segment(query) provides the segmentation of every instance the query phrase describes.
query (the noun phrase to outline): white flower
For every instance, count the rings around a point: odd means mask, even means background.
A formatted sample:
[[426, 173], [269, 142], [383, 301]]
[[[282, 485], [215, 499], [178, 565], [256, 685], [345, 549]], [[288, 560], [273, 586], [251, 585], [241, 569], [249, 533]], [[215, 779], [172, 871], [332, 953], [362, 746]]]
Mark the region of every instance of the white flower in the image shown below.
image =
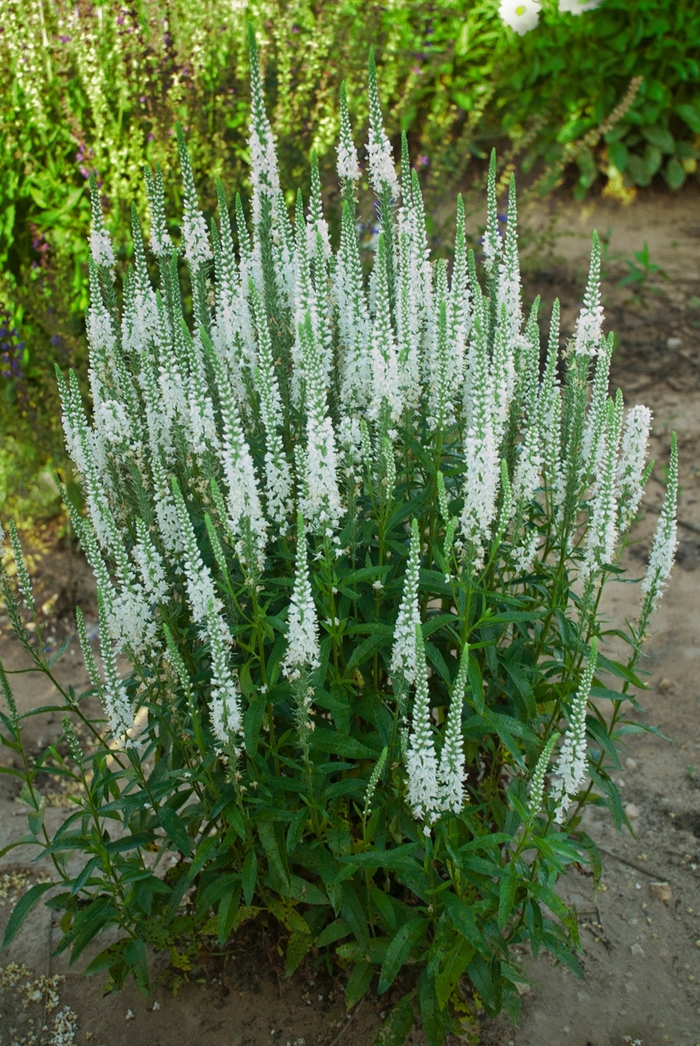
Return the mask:
[[600, 6], [603, 0], [559, 0], [559, 11], [565, 13], [570, 13], [576, 15], [595, 9]]
[[165, 196], [161, 166], [157, 164], [155, 181], [148, 166], [144, 170], [149, 206], [151, 225], [151, 232], [150, 243], [152, 253], [159, 258], [167, 258], [172, 255], [174, 248], [167, 227], [167, 221], [165, 213]]
[[97, 596], [99, 615], [99, 631], [101, 652], [105, 676], [103, 691], [106, 709], [110, 722], [111, 732], [115, 740], [123, 739], [125, 744], [129, 743], [129, 732], [134, 725], [134, 716], [126, 690], [117, 670], [115, 649], [111, 637], [114, 627], [111, 617], [112, 609], [108, 604], [104, 591], [98, 585]]
[[214, 601], [210, 599], [206, 621], [206, 633], [210, 640], [212, 668], [212, 683], [210, 712], [213, 732], [220, 746], [224, 747], [240, 732], [242, 724], [238, 697], [239, 693], [237, 684], [229, 666], [226, 648], [231, 638], [227, 625], [215, 608]]
[[[408, 684], [414, 684], [418, 668], [418, 662], [415, 641], [415, 628], [420, 622], [418, 599], [420, 559], [420, 540], [417, 521], [414, 517], [412, 525], [410, 546], [402, 597], [394, 630], [394, 640], [390, 668], [391, 673], [401, 673]], [[380, 582], [375, 582], [373, 587], [382, 587]]]
[[113, 267], [115, 263], [115, 259], [110, 237], [106, 230], [102, 229], [92, 229], [90, 237], [91, 254], [96, 265], [109, 268]]
[[212, 258], [212, 254], [206, 222], [203, 215], [199, 209], [193, 173], [183, 133], [179, 125], [177, 125], [177, 136], [184, 188], [184, 210], [182, 224], [182, 234], [185, 256], [192, 269], [197, 269]]
[[381, 194], [385, 188], [389, 188], [395, 197], [399, 192], [399, 186], [389, 141], [384, 134], [380, 141], [367, 143], [367, 152], [369, 161], [370, 175], [372, 186], [377, 194]]
[[438, 780], [440, 788], [440, 807], [458, 815], [464, 806], [466, 795], [464, 781], [464, 771], [465, 761], [462, 728], [462, 716], [467, 679], [468, 661], [468, 645], [463, 650], [458, 673], [451, 697], [445, 733], [438, 771]]
[[593, 493], [589, 519], [589, 527], [587, 535], [585, 555], [581, 570], [583, 576], [588, 577], [613, 561], [618, 534], [618, 511], [615, 490], [615, 477], [623, 408], [622, 395], [619, 391], [614, 406], [611, 400], [608, 405], [608, 415], [606, 429], [601, 439], [601, 462]]
[[537, 26], [540, 10], [539, 0], [500, 0], [499, 13], [503, 21], [520, 35], [523, 35]]
[[207, 262], [212, 257], [208, 232], [205, 219], [201, 212], [192, 207], [186, 206], [183, 217], [182, 230], [185, 252], [185, 258], [193, 269]]
[[600, 284], [601, 252], [598, 234], [594, 231], [590, 262], [589, 275], [587, 286], [575, 333], [575, 352], [584, 355], [595, 356], [598, 352], [601, 340], [604, 314], [600, 299]]
[[360, 178], [361, 171], [358, 163], [356, 150], [352, 144], [341, 140], [337, 150], [337, 170], [340, 178], [347, 178], [354, 181]]
[[132, 554], [139, 567], [145, 591], [154, 602], [163, 602], [169, 590], [161, 557], [153, 542], [146, 525], [140, 517], [136, 522], [139, 539], [132, 549]]
[[194, 529], [183, 497], [177, 482], [173, 477], [172, 486], [180, 533], [185, 552], [185, 570], [187, 593], [194, 621], [198, 624], [204, 624], [209, 614], [212, 601], [216, 611], [220, 610], [222, 605], [216, 597], [211, 571], [205, 566], [197, 543]]
[[416, 688], [406, 761], [408, 780], [407, 799], [417, 820], [434, 821], [440, 809], [440, 790], [438, 782], [438, 769], [431, 722], [427, 667], [420, 624], [415, 624], [414, 643], [416, 651]]
[[337, 166], [338, 176], [342, 179], [358, 180], [361, 174], [353, 141], [344, 82], [341, 86], [340, 109], [340, 138], [337, 150]]
[[642, 617], [647, 619], [658, 601], [674, 563], [677, 539], [676, 504], [678, 484], [678, 458], [676, 437], [674, 432], [672, 439], [666, 494], [660, 516], [657, 524], [646, 574], [641, 584], [641, 590], [644, 597]]
[[367, 147], [371, 185], [379, 196], [387, 189], [394, 198], [400, 194], [400, 188], [395, 169], [391, 145], [384, 129], [373, 53], [371, 52], [370, 59], [369, 82], [369, 141]]
[[597, 641], [594, 637], [591, 642], [589, 659], [583, 673], [580, 684], [572, 702], [569, 726], [561, 749], [553, 782], [552, 794], [557, 805], [556, 822], [562, 823], [573, 798], [583, 782], [586, 774], [586, 756], [587, 752], [586, 733], [586, 710], [597, 659]]
[[652, 413], [646, 406], [636, 405], [628, 411], [622, 438], [620, 458], [617, 468], [616, 481], [616, 492], [618, 500], [618, 525], [621, 535], [627, 529], [635, 516], [644, 491], [643, 482], [646, 460], [647, 447], [652, 417]]
[[291, 680], [298, 679], [303, 670], [312, 670], [320, 664], [317, 615], [310, 582], [307, 554], [307, 539], [302, 515], [299, 512], [297, 522], [297, 545], [294, 587], [289, 609], [287, 650], [281, 663], [284, 676]]
[[541, 753], [532, 776], [530, 786], [530, 813], [533, 818], [538, 813], [542, 806], [544, 798], [544, 794], [545, 776], [547, 772], [552, 752], [560, 734], [555, 732], [551, 735]]

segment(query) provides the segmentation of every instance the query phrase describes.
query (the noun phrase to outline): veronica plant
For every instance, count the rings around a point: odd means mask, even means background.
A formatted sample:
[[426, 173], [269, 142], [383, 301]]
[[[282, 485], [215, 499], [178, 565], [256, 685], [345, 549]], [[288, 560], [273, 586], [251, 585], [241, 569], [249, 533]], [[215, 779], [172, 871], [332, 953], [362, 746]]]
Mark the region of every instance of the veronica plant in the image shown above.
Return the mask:
[[[536, 303], [524, 314], [518, 262], [515, 190], [511, 182], [505, 238], [498, 233], [495, 161], [491, 161], [482, 284], [465, 242], [464, 209], [458, 204], [453, 265], [429, 259], [420, 187], [405, 144], [398, 173], [382, 123], [374, 66], [370, 64], [368, 160], [381, 226], [366, 279], [354, 212], [359, 163], [343, 93], [339, 171], [343, 211], [339, 246], [331, 245], [314, 158], [309, 202], [298, 197], [293, 221], [285, 205], [252, 39], [252, 222], [236, 197], [233, 226], [224, 189], [218, 186], [219, 214], [208, 224], [200, 210], [184, 138], [179, 131], [185, 206], [179, 247], [167, 234], [162, 173], [149, 174], [150, 259], [133, 213], [134, 262], [117, 293], [111, 245], [94, 192], [89, 329], [92, 418], [84, 411], [76, 376], [58, 373], [67, 446], [82, 480], [86, 511], [66, 503], [98, 583], [100, 676], [80, 613], [77, 628], [93, 686], [81, 696], [64, 691], [66, 749], [52, 748], [22, 772], [33, 843], [54, 861], [62, 886], [48, 904], [65, 911], [61, 944], [76, 959], [100, 930], [117, 926], [122, 935], [90, 964], [120, 985], [130, 970], [147, 989], [146, 943], [161, 948], [191, 936], [226, 940], [246, 920], [267, 911], [286, 936], [286, 969], [334, 960], [349, 970], [348, 1007], [373, 985], [383, 994], [401, 973], [404, 994], [391, 1034], [403, 1042], [417, 1005], [428, 1042], [441, 1043], [451, 1020], [450, 1000], [466, 974], [488, 1013], [518, 1013], [520, 971], [511, 959], [511, 946], [525, 940], [577, 970], [577, 919], [552, 888], [568, 864], [599, 859], [580, 822], [585, 803], [609, 807], [618, 825], [625, 820], [612, 777], [620, 737], [642, 727], [626, 718], [649, 618], [674, 561], [677, 458], [673, 443], [666, 500], [644, 582], [639, 620], [622, 633], [630, 652], [626, 664], [607, 657], [598, 606], [605, 583], [621, 577], [620, 554], [644, 491], [650, 411], [607, 394], [612, 337], [603, 335], [597, 239], [583, 309], [563, 354], [556, 302], [542, 368]], [[3, 574], [5, 606], [37, 669], [52, 674], [20, 612], [20, 594], [33, 612], [31, 586], [15, 530], [11, 533], [19, 589]], [[76, 808], [52, 839], [43, 827], [39, 781], [49, 771], [73, 782]], [[21, 720], [4, 683], [10, 710], [2, 716], [5, 745], [22, 752]], [[7, 941], [47, 883], [30, 890], [10, 922]], [[191, 287], [193, 316], [183, 316], [181, 280]]]

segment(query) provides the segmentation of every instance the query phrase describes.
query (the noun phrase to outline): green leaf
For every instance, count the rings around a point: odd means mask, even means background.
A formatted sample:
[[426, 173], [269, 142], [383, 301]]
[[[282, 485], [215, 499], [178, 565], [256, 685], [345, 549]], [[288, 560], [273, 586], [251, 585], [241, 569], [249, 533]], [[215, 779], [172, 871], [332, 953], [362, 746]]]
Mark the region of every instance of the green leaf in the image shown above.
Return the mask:
[[474, 707], [478, 715], [483, 714], [484, 708], [484, 696], [483, 683], [480, 668], [478, 662], [474, 656], [469, 653], [468, 666], [468, 677], [471, 690], [471, 695]]
[[391, 639], [389, 634], [375, 634], [370, 636], [355, 648], [347, 664], [346, 669], [347, 673], [351, 673], [357, 668], [369, 660], [383, 648], [390, 645]]
[[441, 651], [431, 643], [425, 641], [424, 646], [426, 657], [432, 664], [439, 675], [448, 687], [452, 686], [452, 679]]
[[222, 875], [218, 875], [199, 890], [197, 894], [197, 914], [200, 915], [206, 912], [212, 907], [226, 894], [234, 891], [241, 878], [238, 873], [227, 873]]
[[484, 948], [484, 940], [478, 929], [473, 915], [467, 903], [450, 891], [445, 891], [441, 896], [445, 908], [452, 924], [457, 931], [477, 949]]
[[347, 921], [343, 917], [335, 920], [324, 929], [315, 941], [315, 946], [319, 948], [323, 947], [347, 936], [351, 933], [351, 928]]
[[625, 680], [642, 690], [648, 689], [645, 683], [639, 679], [637, 675], [627, 666], [619, 662], [610, 659], [599, 653], [597, 658], [596, 667], [597, 670], [604, 670], [617, 677]]
[[626, 169], [628, 157], [628, 150], [624, 142], [619, 141], [609, 144], [608, 148], [608, 152], [611, 163], [616, 167], [618, 171], [622, 172]]
[[371, 950], [370, 945], [369, 928], [364, 910], [353, 887], [349, 882], [345, 881], [342, 885], [342, 902], [341, 913], [350, 927], [355, 937], [368, 955]]
[[260, 696], [251, 701], [244, 717], [244, 726], [245, 748], [249, 756], [254, 757], [257, 751], [257, 747], [260, 734], [261, 725], [264, 717], [266, 706], [266, 701], [264, 696]]
[[653, 126], [642, 126], [640, 129], [642, 136], [652, 145], [664, 153], [673, 153], [675, 150], [675, 142], [673, 137], [668, 130], [658, 124]]
[[627, 170], [636, 185], [644, 187], [649, 185], [652, 177], [648, 172], [644, 159], [636, 154], [631, 153], [628, 157]]
[[291, 976], [298, 967], [305, 956], [311, 949], [314, 943], [313, 939], [308, 933], [298, 932], [294, 931], [290, 936], [288, 941], [286, 953], [285, 978]]
[[591, 867], [593, 871], [594, 883], [598, 883], [602, 874], [602, 862], [598, 848], [593, 839], [586, 832], [578, 831], [574, 842], [580, 846], [585, 851], [588, 856]]
[[628, 701], [633, 699], [633, 695], [630, 693], [624, 693], [620, 691], [616, 691], [606, 687], [598, 686], [592, 686], [590, 693], [592, 697], [609, 699], [616, 701]]
[[245, 902], [247, 906], [251, 905], [254, 894], [257, 881], [257, 856], [254, 848], [251, 848], [246, 855], [243, 865], [242, 874], [242, 883]]
[[139, 939], [131, 939], [126, 944], [124, 948], [123, 956], [131, 971], [138, 987], [142, 994], [147, 998], [150, 993], [150, 983], [148, 969], [148, 965], [144, 942]]
[[217, 934], [219, 943], [222, 947], [229, 937], [237, 916], [241, 891], [241, 887], [240, 883], [236, 883], [231, 890], [222, 897], [219, 906], [217, 914]]
[[425, 931], [427, 924], [423, 917], [417, 917], [410, 920], [400, 928], [390, 943], [381, 969], [378, 989], [378, 993], [382, 994], [391, 986], [403, 964], [409, 956], [414, 943]]
[[501, 878], [499, 888], [498, 927], [500, 931], [505, 927], [513, 911], [514, 902], [517, 883], [516, 868], [514, 862], [511, 861], [506, 867], [505, 871]]
[[424, 968], [419, 983], [419, 1004], [423, 1033], [428, 1046], [443, 1046], [446, 1034], [446, 1014], [441, 1011], [437, 1001], [434, 978], [428, 976], [428, 971]]
[[158, 818], [161, 825], [169, 838], [182, 853], [186, 856], [190, 855], [192, 848], [192, 840], [185, 830], [181, 816], [175, 810], [170, 807], [164, 806], [158, 812]]
[[598, 743], [608, 756], [615, 768], [620, 769], [619, 755], [614, 743], [607, 731], [606, 727], [601, 724], [594, 716], [586, 716], [586, 723], [587, 733]]
[[414, 1024], [413, 1004], [414, 992], [409, 992], [401, 998], [389, 1012], [374, 1041], [373, 1046], [403, 1046]]
[[315, 751], [332, 752], [338, 755], [353, 759], [376, 759], [380, 751], [370, 748], [360, 740], [325, 728], [318, 728], [312, 733], [311, 742]]
[[96, 956], [87, 966], [84, 971], [85, 976], [111, 969], [119, 963], [123, 958], [124, 949], [131, 939], [127, 937], [120, 940], [110, 945]]
[[687, 125], [695, 134], [700, 134], [700, 111], [694, 104], [679, 104], [674, 107], [675, 112]]
[[30, 809], [27, 813], [27, 818], [29, 829], [33, 836], [38, 836], [43, 826], [45, 813], [45, 806], [43, 801], [38, 809]]
[[560, 919], [565, 923], [570, 920], [570, 913], [568, 908], [559, 896], [549, 887], [540, 883], [530, 881], [527, 885], [529, 892], [545, 905]]
[[410, 855], [416, 851], [417, 843], [406, 843], [389, 850], [374, 850], [346, 856], [339, 859], [344, 863], [351, 863], [361, 867], [370, 868], [384, 868], [396, 870], [404, 867], [414, 871], [419, 867], [416, 862]]
[[467, 966], [474, 955], [474, 948], [466, 939], [459, 939], [456, 944], [447, 955], [443, 966], [436, 975], [435, 982], [435, 988], [438, 1005], [441, 1010], [445, 1008]]
[[282, 881], [289, 885], [290, 881], [290, 876], [287, 858], [286, 847], [283, 842], [281, 847], [277, 836], [278, 824], [273, 822], [259, 822], [258, 827], [258, 834], [270, 864]]
[[502, 658], [501, 663], [515, 685], [518, 692], [523, 699], [527, 714], [530, 720], [535, 720], [537, 713], [535, 698], [531, 685], [525, 674], [520, 667], [506, 658]]
[[352, 1009], [366, 993], [371, 983], [374, 971], [374, 967], [372, 963], [368, 962], [359, 962], [354, 966], [345, 989], [345, 999], [347, 1011]]
[[245, 826], [243, 817], [236, 803], [232, 802], [225, 807], [223, 812], [226, 819], [232, 830], [235, 831], [239, 839], [245, 839]]
[[311, 935], [311, 931], [309, 925], [300, 913], [296, 911], [293, 905], [271, 895], [266, 895], [265, 900], [269, 910], [285, 928], [291, 931]]
[[681, 188], [686, 179], [686, 172], [679, 160], [671, 156], [664, 169], [663, 174], [664, 179], [671, 189], [675, 191]]
[[[500, 1008], [501, 993], [498, 975], [494, 980], [494, 970], [487, 964], [481, 956], [477, 954], [467, 968], [469, 976], [480, 997], [489, 1016], [496, 1017]], [[492, 964], [497, 967], [498, 963]]]
[[7, 925], [2, 947], [7, 947], [16, 935], [27, 915], [44, 893], [56, 885], [54, 882], [36, 884], [24, 893], [16, 905]]
[[71, 931], [76, 931], [71, 948], [70, 967], [74, 964], [87, 946], [97, 934], [111, 923], [117, 921], [115, 908], [110, 898], [102, 896], [96, 899], [76, 916], [71, 927]]

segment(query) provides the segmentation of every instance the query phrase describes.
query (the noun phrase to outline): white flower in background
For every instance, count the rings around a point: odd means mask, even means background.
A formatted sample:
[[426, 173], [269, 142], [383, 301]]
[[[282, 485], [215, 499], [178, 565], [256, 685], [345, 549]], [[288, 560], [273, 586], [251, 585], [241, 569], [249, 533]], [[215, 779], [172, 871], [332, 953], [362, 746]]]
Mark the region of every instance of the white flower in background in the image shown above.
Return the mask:
[[536, 0], [500, 0], [499, 13], [503, 21], [520, 35], [523, 35], [537, 26], [540, 10], [540, 3]]
[[563, 13], [570, 13], [574, 15], [579, 15], [582, 13], [593, 10], [600, 6], [603, 0], [559, 0], [559, 11]]

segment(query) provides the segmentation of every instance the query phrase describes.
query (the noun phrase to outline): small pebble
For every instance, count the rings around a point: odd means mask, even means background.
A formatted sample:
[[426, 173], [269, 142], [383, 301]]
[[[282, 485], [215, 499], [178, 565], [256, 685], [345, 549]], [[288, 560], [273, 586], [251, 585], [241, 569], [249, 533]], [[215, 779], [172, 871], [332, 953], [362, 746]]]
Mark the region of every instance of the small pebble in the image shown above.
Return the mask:
[[668, 905], [672, 899], [672, 892], [668, 882], [652, 882], [650, 885], [650, 890], [653, 896], [658, 900]]
[[640, 811], [636, 804], [632, 803], [628, 803], [624, 808], [626, 816], [630, 819], [637, 819], [640, 815]]
[[680, 349], [682, 344], [682, 339], [678, 337], [669, 337], [666, 342], [667, 348], [674, 350]]

